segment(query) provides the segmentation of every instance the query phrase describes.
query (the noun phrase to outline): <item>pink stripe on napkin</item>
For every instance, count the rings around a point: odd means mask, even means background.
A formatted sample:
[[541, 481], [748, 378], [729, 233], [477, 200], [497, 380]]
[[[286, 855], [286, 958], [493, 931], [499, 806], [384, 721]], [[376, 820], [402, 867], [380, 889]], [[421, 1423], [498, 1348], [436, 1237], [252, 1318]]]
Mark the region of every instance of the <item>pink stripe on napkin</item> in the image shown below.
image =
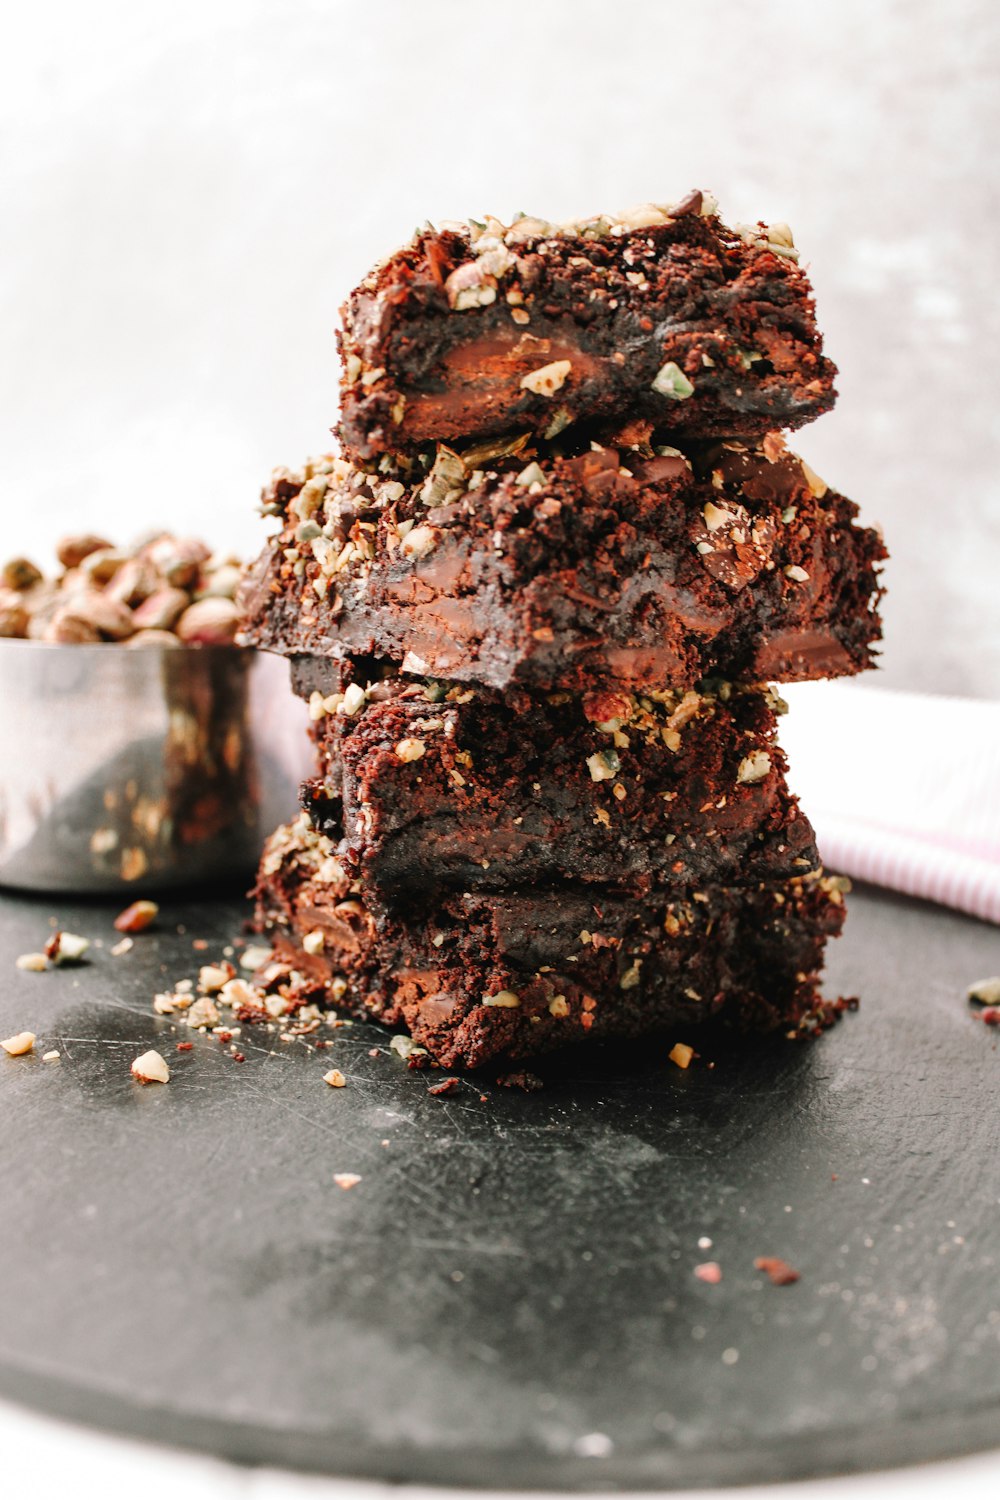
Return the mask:
[[795, 685], [781, 690], [792, 710], [781, 724], [780, 739], [788, 754], [791, 783], [815, 827], [822, 857], [829, 867], [853, 877], [946, 905], [1000, 924], [1000, 703], [920, 695], [840, 682]]

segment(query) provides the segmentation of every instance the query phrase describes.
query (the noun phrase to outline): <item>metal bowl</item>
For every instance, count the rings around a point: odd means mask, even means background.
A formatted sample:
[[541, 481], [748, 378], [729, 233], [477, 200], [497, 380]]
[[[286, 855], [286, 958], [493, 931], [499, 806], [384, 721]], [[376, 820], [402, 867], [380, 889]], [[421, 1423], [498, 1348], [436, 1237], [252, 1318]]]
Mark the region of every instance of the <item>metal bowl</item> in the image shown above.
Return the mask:
[[0, 640], [0, 884], [38, 891], [136, 894], [157, 889], [251, 875], [268, 832], [296, 811], [298, 782], [310, 771], [306, 707], [290, 693], [287, 662], [235, 647], [127, 649], [117, 645], [56, 645], [20, 640]]

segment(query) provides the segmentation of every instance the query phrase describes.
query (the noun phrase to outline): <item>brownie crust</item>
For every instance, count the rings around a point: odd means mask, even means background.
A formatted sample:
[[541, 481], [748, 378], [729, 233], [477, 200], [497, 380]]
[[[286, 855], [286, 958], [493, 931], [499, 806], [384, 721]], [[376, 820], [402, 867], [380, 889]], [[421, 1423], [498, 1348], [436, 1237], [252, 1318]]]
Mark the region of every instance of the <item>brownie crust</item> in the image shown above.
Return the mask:
[[436, 443], [522, 430], [549, 435], [581, 420], [645, 416], [681, 435], [757, 437], [776, 427], [796, 428], [833, 406], [835, 366], [823, 355], [811, 288], [786, 224], [726, 227], [711, 196], [697, 190], [675, 205], [656, 205], [561, 226], [524, 216], [507, 226], [495, 219], [426, 229], [370, 273], [343, 306], [340, 439], [349, 457], [362, 464]]
[[294, 965], [301, 995], [407, 1032], [444, 1068], [467, 1068], [533, 1057], [561, 1046], [608, 1036], [636, 1037], [717, 1019], [744, 1030], [807, 1033], [827, 1025], [839, 1007], [820, 1000], [817, 988], [825, 941], [839, 932], [843, 921], [843, 883], [814, 869], [790, 880], [697, 888], [681, 886], [629, 899], [575, 886], [495, 894], [452, 891], [403, 922], [367, 898], [362, 883], [350, 880], [329, 840], [316, 833], [305, 816], [277, 832], [265, 850], [255, 894], [258, 927], [274, 940], [279, 959]]
[[692, 688], [703, 678], [788, 681], [853, 674], [870, 666], [881, 631], [878, 610], [883, 545], [877, 531], [856, 525], [857, 510], [771, 434], [757, 444], [663, 445], [647, 424], [633, 424], [612, 443], [590, 439], [581, 453], [564, 444], [532, 446], [522, 436], [486, 450], [439, 449], [431, 468], [418, 466], [404, 478], [373, 477], [332, 456], [313, 461], [297, 472], [278, 471], [264, 493], [264, 509], [284, 523], [246, 580], [241, 596], [245, 642], [287, 654], [372, 655], [396, 661], [412, 673], [506, 689]]

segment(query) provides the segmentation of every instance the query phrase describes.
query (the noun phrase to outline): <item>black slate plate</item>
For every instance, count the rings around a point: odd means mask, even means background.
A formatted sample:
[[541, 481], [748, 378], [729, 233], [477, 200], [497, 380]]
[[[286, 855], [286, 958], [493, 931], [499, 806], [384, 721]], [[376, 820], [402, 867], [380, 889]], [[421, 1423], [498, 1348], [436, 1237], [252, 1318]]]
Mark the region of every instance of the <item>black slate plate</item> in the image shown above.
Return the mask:
[[[34, 1057], [0, 1059], [0, 1391], [55, 1412], [237, 1458], [379, 1477], [501, 1486], [670, 1486], [797, 1477], [952, 1454], [1000, 1441], [1000, 1121], [996, 1035], [971, 1016], [962, 995], [969, 980], [1000, 969], [1000, 934], [984, 925], [889, 896], [859, 893], [832, 962], [831, 987], [864, 994], [864, 1008], [816, 1044], [757, 1043], [682, 1072], [657, 1056], [574, 1063], [534, 1094], [466, 1083], [450, 1098], [427, 1094], [434, 1076], [407, 1071], [374, 1027], [343, 1029], [327, 1053], [244, 1033], [242, 1065], [208, 1037], [178, 1055], [179, 1031], [150, 1012], [160, 981], [196, 972], [192, 937], [209, 937], [213, 955], [240, 930], [241, 903], [166, 904], [160, 925], [122, 958], [101, 951], [79, 971], [18, 973], [13, 957], [43, 942], [51, 913], [72, 930], [111, 940], [112, 907], [9, 899], [0, 903], [1, 1034], [27, 1028], [40, 1034]], [[129, 1060], [155, 1044], [175, 1068], [167, 1087], [134, 1085]], [[774, 1288], [753, 1267], [759, 1255], [782, 1255], [802, 1272], [797, 1285]], [[723, 1268], [719, 1286], [701, 1283], [692, 1268], [711, 1258]], [[349, 1078], [341, 1091], [320, 1081], [332, 1062]], [[334, 1185], [339, 1171], [362, 1175], [350, 1191]]]

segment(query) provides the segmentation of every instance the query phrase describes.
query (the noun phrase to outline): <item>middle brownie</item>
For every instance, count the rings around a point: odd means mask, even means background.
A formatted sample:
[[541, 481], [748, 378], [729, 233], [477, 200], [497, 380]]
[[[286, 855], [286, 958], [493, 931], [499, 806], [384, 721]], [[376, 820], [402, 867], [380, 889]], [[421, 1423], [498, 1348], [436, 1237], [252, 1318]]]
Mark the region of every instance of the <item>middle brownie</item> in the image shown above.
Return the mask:
[[293, 661], [293, 685], [310, 703], [321, 774], [303, 787], [303, 802], [316, 829], [337, 844], [339, 858], [387, 905], [402, 906], [441, 890], [499, 891], [571, 881], [596, 883], [636, 895], [670, 883], [735, 882], [792, 876], [819, 863], [811, 827], [786, 785], [784, 757], [774, 738], [781, 699], [767, 687], [704, 682], [696, 692], [505, 694], [438, 681], [418, 682], [377, 663], [301, 657]]
[[528, 449], [523, 434], [500, 453], [438, 451], [432, 468], [401, 479], [366, 474], [332, 456], [275, 475], [263, 498], [265, 510], [283, 522], [242, 587], [243, 642], [288, 655], [375, 655], [400, 662], [406, 671], [498, 689], [691, 688], [704, 677], [790, 681], [852, 674], [871, 666], [879, 623], [881, 541], [875, 530], [855, 524], [856, 506], [828, 487], [772, 433], [758, 445], [728, 444], [654, 450], [641, 423], [630, 438], [569, 454], [545, 445]]

